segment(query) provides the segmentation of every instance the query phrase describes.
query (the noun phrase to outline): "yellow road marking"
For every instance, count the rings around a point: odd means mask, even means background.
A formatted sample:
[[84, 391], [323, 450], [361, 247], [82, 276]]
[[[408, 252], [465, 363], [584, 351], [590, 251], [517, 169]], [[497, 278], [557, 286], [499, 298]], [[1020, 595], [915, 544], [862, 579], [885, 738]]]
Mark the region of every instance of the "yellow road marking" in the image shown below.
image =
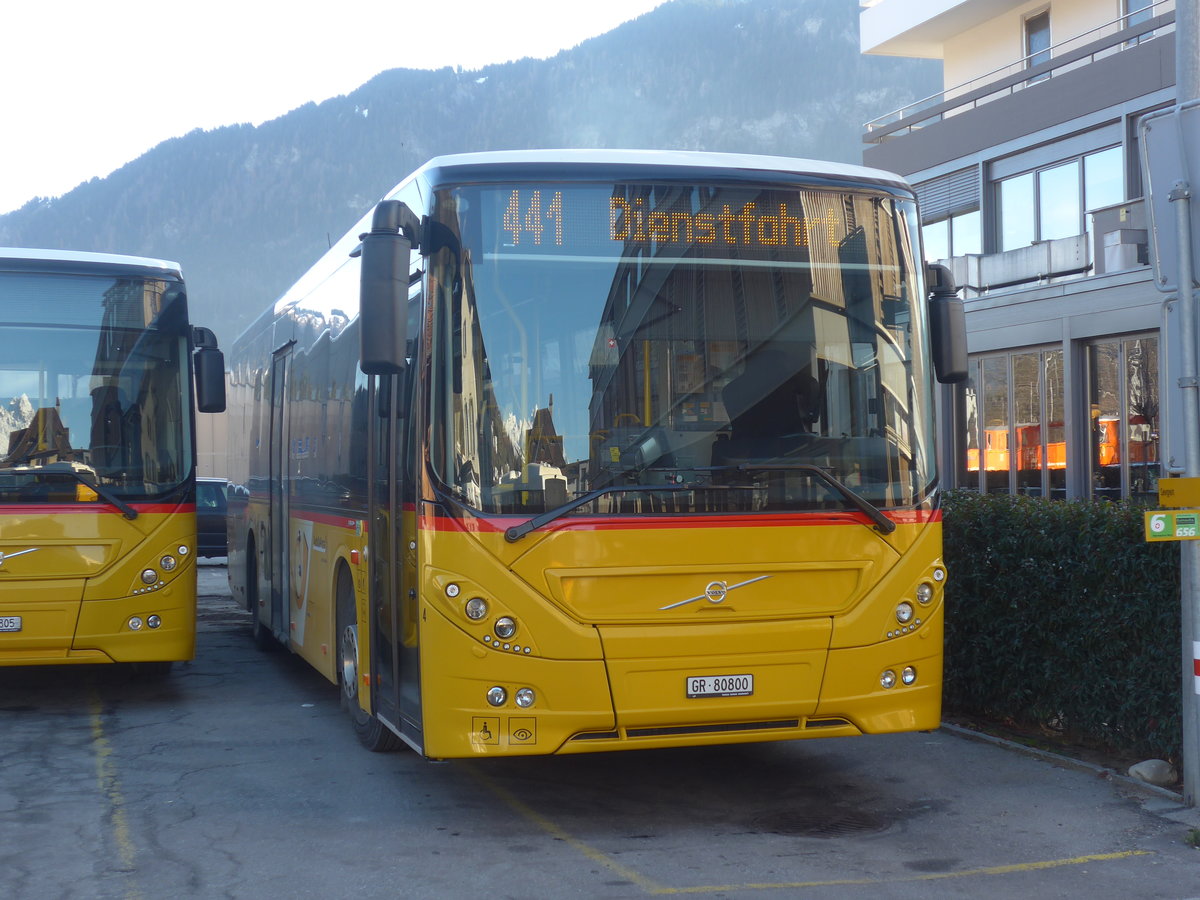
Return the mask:
[[470, 775], [517, 813], [531, 822], [552, 837], [562, 841], [592, 861], [605, 867], [621, 877], [636, 885], [648, 894], [665, 893], [671, 891], [617, 862], [607, 855], [573, 836], [546, 817], [538, 813], [484, 774], [476, 767], [468, 763], [463, 765]]
[[[95, 754], [97, 779], [100, 792], [109, 804], [113, 839], [117, 852], [121, 871], [132, 873], [135, 868], [135, 850], [125, 813], [125, 803], [115, 765], [111, 758], [113, 751], [103, 729], [102, 708], [99, 697], [93, 688], [89, 693], [89, 699], [92, 741]], [[141, 900], [140, 890], [134, 885], [127, 885], [125, 894], [126, 900]]]
[[682, 894], [715, 893], [724, 891], [790, 889], [848, 886], [883, 886], [894, 884], [1008, 874], [1041, 870], [1149, 855], [1153, 855], [1153, 851], [1140, 851], [1136, 850], [1104, 854], [1097, 854], [1068, 858], [978, 868], [946, 873], [933, 873], [885, 879], [847, 879], [803, 882], [754, 883], [686, 887], [682, 888], [659, 888], [651, 892], [655, 894]]
[[748, 883], [683, 887], [666, 887], [617, 862], [607, 855], [573, 836], [549, 819], [534, 810], [469, 763], [464, 763], [464, 767], [469, 774], [512, 809], [554, 838], [562, 841], [589, 859], [607, 868], [652, 895], [695, 894], [753, 890], [808, 889], [845, 886], [873, 886], [1020, 873], [1151, 855], [1152, 851], [1136, 850], [977, 868], [953, 872], [923, 874], [884, 879], [845, 879], [801, 882]]

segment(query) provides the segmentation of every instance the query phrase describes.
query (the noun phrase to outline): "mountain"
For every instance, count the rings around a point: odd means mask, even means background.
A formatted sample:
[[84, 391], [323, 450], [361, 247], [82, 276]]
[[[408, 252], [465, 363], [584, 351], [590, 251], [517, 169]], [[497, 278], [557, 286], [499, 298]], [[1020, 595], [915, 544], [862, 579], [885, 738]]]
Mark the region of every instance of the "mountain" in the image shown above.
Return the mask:
[[862, 56], [858, 49], [858, 6], [845, 0], [672, 0], [652, 12], [546, 60], [525, 59], [474, 71], [393, 69], [382, 73], [348, 95], [304, 106], [258, 127], [238, 125], [191, 133], [162, 143], [104, 179], [92, 179], [57, 199], [37, 198], [0, 219], [0, 245], [110, 251], [180, 261], [189, 284], [193, 321], [213, 327], [225, 349], [250, 321], [300, 275], [384, 193], [432, 155], [473, 150], [566, 147], [697, 149], [760, 153], [860, 163], [863, 122], [941, 89], [938, 63]]

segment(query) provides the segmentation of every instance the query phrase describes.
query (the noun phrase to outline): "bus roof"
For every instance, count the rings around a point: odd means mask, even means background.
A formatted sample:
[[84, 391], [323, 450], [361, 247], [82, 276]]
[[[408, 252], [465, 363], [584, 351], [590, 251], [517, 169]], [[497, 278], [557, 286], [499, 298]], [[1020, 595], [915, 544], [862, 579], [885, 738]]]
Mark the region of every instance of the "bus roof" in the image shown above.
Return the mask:
[[696, 177], [719, 177], [752, 180], [777, 180], [782, 176], [787, 180], [847, 181], [864, 182], [909, 193], [913, 190], [903, 177], [887, 171], [855, 165], [809, 159], [701, 151], [647, 150], [556, 149], [537, 150], [490, 151], [439, 156], [428, 161], [418, 172], [435, 184], [466, 180], [519, 177], [524, 173], [541, 179], [565, 176], [584, 177], [593, 172], [598, 176], [610, 172], [625, 177], [658, 178], [671, 170], [676, 177], [685, 173], [678, 170], [693, 170]]
[[179, 262], [127, 255], [84, 251], [20, 248], [0, 247], [0, 270], [49, 271], [92, 271], [105, 272], [119, 269], [161, 272], [182, 278]]

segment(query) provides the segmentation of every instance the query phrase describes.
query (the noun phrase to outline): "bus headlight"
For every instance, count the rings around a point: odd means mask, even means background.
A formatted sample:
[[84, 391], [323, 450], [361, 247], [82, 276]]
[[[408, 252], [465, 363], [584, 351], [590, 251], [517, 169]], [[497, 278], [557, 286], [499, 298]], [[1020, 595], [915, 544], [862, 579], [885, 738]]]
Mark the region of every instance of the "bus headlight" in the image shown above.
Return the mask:
[[880, 684], [886, 689], [891, 689], [895, 685], [897, 678], [896, 673], [890, 669], [883, 672], [880, 677]]
[[528, 708], [533, 706], [536, 698], [533, 689], [527, 688], [521, 688], [516, 693], [514, 698], [517, 706], [523, 708]]
[[915, 667], [911, 666], [905, 666], [901, 673], [901, 680], [904, 685], [908, 686], [914, 684], [917, 679], [917, 673]]
[[919, 603], [926, 605], [931, 602], [933, 595], [933, 589], [931, 585], [923, 582], [916, 587], [916, 597]]
[[914, 609], [912, 605], [906, 601], [898, 604], [895, 611], [895, 615], [898, 622], [903, 625], [908, 623], [914, 618]]
[[177, 565], [176, 559], [170, 555], [164, 555], [160, 560], [160, 565], [163, 570], [169, 572], [173, 571]]
[[507, 640], [513, 637], [517, 631], [517, 625], [514, 619], [508, 616], [503, 616], [496, 620], [494, 627], [494, 631], [497, 637], [503, 640]]
[[464, 610], [467, 617], [474, 621], [482, 620], [488, 614], [488, 604], [482, 597], [475, 597], [468, 600], [465, 605]]
[[500, 707], [507, 701], [507, 692], [503, 687], [495, 686], [488, 690], [486, 697], [488, 704], [494, 707]]
[[144, 584], [151, 585], [155, 584], [158, 580], [158, 574], [154, 569], [148, 568], [141, 572], [140, 577]]
[[138, 616], [132, 616], [128, 621], [128, 626], [131, 631], [140, 631], [143, 626], [143, 620]]

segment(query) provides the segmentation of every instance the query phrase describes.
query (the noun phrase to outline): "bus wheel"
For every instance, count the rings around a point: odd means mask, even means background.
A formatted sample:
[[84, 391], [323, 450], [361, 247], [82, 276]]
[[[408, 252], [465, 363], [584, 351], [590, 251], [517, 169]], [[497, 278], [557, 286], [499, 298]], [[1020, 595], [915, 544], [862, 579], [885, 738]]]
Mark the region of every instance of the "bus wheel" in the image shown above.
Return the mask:
[[245, 591], [247, 607], [251, 617], [251, 637], [256, 648], [262, 651], [269, 651], [275, 649], [279, 646], [269, 628], [265, 627], [259, 617], [257, 559], [255, 546], [252, 540], [247, 544], [246, 559], [246, 578]]
[[361, 707], [359, 697], [360, 674], [359, 635], [354, 590], [348, 571], [343, 567], [338, 573], [336, 586], [338, 651], [338, 679], [342, 706], [349, 711], [358, 740], [371, 752], [385, 752], [397, 749], [401, 746], [400, 739], [376, 718]]

